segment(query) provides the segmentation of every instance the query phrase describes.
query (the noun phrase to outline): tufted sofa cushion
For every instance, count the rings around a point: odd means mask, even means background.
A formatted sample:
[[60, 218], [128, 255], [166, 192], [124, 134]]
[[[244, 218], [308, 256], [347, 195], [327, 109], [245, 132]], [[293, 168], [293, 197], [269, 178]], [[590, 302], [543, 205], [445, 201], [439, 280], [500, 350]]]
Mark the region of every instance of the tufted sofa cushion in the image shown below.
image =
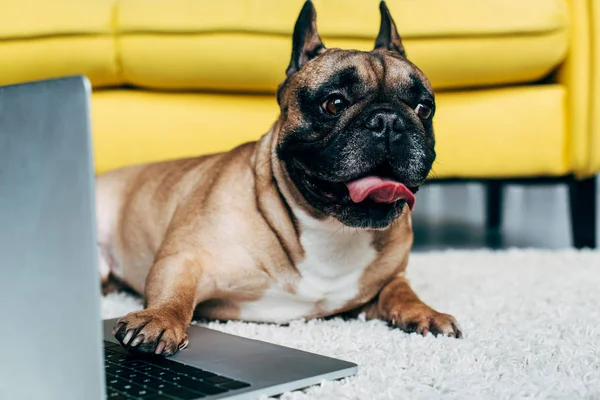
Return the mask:
[[[170, 90], [241, 91], [271, 94], [281, 80], [289, 59], [292, 27], [304, 0], [89, 0], [85, 1], [0, 0], [0, 84], [78, 73], [86, 74], [96, 87], [127, 85]], [[563, 0], [418, 0], [388, 0], [388, 4], [404, 39], [409, 57], [426, 71], [437, 89], [446, 89], [532, 82], [544, 77], [563, 61], [568, 48], [569, 22], [567, 6]], [[314, 0], [318, 15], [318, 26], [326, 46], [368, 50], [372, 47], [379, 23], [377, 1], [353, 0]]]

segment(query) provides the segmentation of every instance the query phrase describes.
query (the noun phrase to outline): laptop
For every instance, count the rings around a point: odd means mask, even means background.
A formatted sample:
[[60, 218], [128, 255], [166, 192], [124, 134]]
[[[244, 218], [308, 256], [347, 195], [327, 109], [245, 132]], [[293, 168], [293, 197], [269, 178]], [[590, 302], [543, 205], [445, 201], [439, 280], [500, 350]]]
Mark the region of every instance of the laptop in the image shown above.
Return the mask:
[[90, 85], [85, 77], [77, 76], [0, 87], [0, 345], [0, 399], [72, 400], [127, 399], [253, 399], [263, 395], [274, 395], [354, 374], [358, 370], [356, 364], [258, 341], [238, 337], [195, 325], [189, 326], [190, 347], [169, 358], [155, 356], [143, 357], [132, 355], [116, 341], [110, 332], [116, 320], [102, 320], [100, 313], [101, 298], [96, 239], [94, 200], [94, 175], [90, 121]]

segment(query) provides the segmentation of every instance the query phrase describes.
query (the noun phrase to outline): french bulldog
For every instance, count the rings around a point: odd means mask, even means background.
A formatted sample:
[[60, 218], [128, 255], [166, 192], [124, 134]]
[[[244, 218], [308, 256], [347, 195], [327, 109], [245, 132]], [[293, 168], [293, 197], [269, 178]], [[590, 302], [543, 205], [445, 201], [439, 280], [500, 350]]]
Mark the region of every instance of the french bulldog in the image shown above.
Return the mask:
[[432, 119], [436, 111], [432, 85], [422, 71], [408, 60], [395, 24], [384, 1], [380, 4], [381, 24], [373, 51], [326, 49], [317, 31], [315, 6], [308, 0], [299, 14], [293, 34], [291, 59], [285, 78], [276, 92], [281, 114], [263, 137], [224, 153], [122, 168], [97, 177], [96, 196], [101, 275], [104, 283], [115, 278], [145, 297], [145, 308], [122, 317], [112, 332], [123, 345], [140, 352], [171, 355], [188, 345], [186, 329], [194, 316], [213, 319], [284, 323], [294, 319], [365, 314], [366, 318], [384, 320], [403, 331], [462, 337], [456, 318], [435, 310], [423, 303], [411, 288], [405, 274], [413, 239], [411, 216], [417, 190], [425, 182], [436, 156]]

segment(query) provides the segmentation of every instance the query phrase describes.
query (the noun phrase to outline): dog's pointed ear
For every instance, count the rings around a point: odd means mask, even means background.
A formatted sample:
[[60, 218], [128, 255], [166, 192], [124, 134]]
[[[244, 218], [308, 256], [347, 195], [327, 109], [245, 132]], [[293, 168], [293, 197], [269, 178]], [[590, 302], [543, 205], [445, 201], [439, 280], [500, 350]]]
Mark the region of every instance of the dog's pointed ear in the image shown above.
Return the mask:
[[379, 33], [375, 42], [375, 49], [385, 49], [398, 52], [401, 56], [406, 57], [406, 55], [400, 35], [399, 35], [394, 21], [384, 0], [380, 2], [381, 23]]
[[317, 30], [316, 21], [316, 11], [312, 1], [307, 0], [302, 9], [296, 22], [293, 35], [292, 52], [291, 60], [286, 72], [287, 76], [290, 76], [299, 70], [309, 61], [322, 53], [325, 49]]

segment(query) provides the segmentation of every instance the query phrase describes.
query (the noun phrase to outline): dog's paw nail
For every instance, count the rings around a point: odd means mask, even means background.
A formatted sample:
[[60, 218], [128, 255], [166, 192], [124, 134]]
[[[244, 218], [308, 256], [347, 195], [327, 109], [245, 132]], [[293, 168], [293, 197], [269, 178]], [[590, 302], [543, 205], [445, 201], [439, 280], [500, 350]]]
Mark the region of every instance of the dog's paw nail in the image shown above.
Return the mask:
[[160, 341], [155, 351], [155, 354], [159, 355], [162, 354], [166, 346], [166, 343], [164, 341]]
[[115, 335], [118, 333], [125, 324], [121, 322], [116, 324], [112, 331], [112, 334]]
[[179, 345], [179, 350], [183, 350], [184, 349], [188, 346], [189, 342], [189, 339], [186, 337], [183, 342]]
[[124, 338], [123, 339], [123, 344], [128, 345], [132, 338], [134, 334], [134, 330], [128, 330]]
[[135, 347], [142, 343], [144, 340], [144, 335], [140, 334], [132, 341], [131, 346], [131, 347]]
[[462, 339], [463, 337], [461, 328], [459, 324], [455, 321], [452, 324], [452, 326], [454, 334], [453, 336], [459, 339]]

